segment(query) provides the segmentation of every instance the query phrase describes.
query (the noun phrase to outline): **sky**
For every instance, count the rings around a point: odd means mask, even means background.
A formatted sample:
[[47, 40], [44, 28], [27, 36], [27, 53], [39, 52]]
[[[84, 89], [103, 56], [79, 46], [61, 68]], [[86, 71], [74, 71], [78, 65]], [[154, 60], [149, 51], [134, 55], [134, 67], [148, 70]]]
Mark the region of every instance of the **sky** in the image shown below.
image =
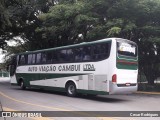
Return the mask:
[[[3, 63], [5, 54], [2, 54], [2, 49], [0, 49], [0, 63]], [[17, 42], [10, 40], [12, 41], [7, 42], [9, 41], [6, 41], [9, 46], [16, 46], [17, 44]]]
[[5, 60], [2, 58], [6, 55], [4, 54], [2, 54], [2, 49], [0, 49], [0, 63], [1, 63]]
[[[23, 44], [24, 42], [22, 38], [17, 36], [18, 37], [14, 37], [14, 39], [9, 41], [6, 41], [8, 46], [15, 46], [19, 45], [19, 43]], [[4, 59], [3, 59], [5, 55], [6, 54], [2, 54], [2, 49], [0, 49], [0, 63], [3, 63]]]

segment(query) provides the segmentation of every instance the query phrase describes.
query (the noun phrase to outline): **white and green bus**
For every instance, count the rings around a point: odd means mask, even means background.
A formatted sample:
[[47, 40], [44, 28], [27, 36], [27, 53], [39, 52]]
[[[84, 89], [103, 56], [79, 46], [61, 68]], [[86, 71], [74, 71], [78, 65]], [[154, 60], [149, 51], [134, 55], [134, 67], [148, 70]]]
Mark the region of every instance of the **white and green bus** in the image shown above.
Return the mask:
[[78, 93], [91, 94], [95, 95], [102, 94], [126, 94], [131, 93], [137, 91], [138, 58], [137, 45], [133, 42], [125, 39], [119, 38], [107, 38], [105, 39], [99, 40], [91, 42], [86, 42], [78, 44], [65, 46], [54, 48], [32, 51], [27, 52], [18, 54], [13, 57], [12, 62], [10, 69], [11, 80], [11, 84], [15, 85], [19, 85], [21, 89], [30, 88], [40, 88], [50, 90], [60, 91], [64, 91], [70, 96], [74, 96]]

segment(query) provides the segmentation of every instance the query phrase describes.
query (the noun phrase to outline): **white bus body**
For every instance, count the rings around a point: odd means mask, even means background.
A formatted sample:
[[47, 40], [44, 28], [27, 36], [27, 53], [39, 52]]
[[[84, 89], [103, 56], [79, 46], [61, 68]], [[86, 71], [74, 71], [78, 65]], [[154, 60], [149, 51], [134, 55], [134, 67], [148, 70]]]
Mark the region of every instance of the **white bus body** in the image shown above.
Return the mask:
[[[17, 55], [14, 59], [11, 66], [11, 84], [16, 85], [20, 85], [22, 89], [32, 87], [48, 89], [49, 90], [66, 91], [69, 96], [74, 96], [78, 93], [91, 94], [124, 94], [136, 92], [137, 90], [138, 62], [137, 47], [135, 43], [128, 40], [123, 39], [119, 38], [109, 38], [96, 41], [67, 46], [50, 49], [41, 50], [23, 53]], [[92, 59], [88, 60], [80, 60], [76, 61], [76, 54], [77, 56], [76, 49], [81, 50], [83, 46], [84, 47], [88, 47], [90, 51]], [[61, 53], [68, 55], [68, 58], [64, 58], [66, 61], [60, 62], [59, 58], [59, 61], [54, 63], [53, 53], [51, 58], [49, 58], [50, 54], [47, 59], [49, 62], [42, 63], [44, 57], [42, 54], [49, 54], [51, 52], [58, 53], [58, 59]], [[104, 46], [103, 44], [107, 45], [108, 48], [103, 48], [110, 53], [104, 53], [107, 57], [103, 57], [100, 53], [96, 52]], [[67, 60], [73, 57], [72, 61], [67, 62]], [[32, 59], [30, 62], [30, 55], [32, 55]], [[38, 61], [40, 57], [41, 62]], [[86, 49], [83, 48], [82, 52]], [[100, 58], [96, 58], [96, 54], [98, 57]]]

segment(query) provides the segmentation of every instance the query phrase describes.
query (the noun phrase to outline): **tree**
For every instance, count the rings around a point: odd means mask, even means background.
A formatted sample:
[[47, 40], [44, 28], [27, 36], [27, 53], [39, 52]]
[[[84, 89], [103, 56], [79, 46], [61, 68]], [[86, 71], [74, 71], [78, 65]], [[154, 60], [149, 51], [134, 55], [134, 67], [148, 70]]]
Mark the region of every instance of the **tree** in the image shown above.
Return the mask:
[[[0, 3], [0, 8], [2, 8], [2, 10], [0, 14], [2, 18], [1, 17], [0, 24], [1, 31], [0, 34], [0, 38], [1, 48], [5, 49], [4, 48], [4, 45], [6, 45], [6, 40], [10, 40], [16, 36], [21, 36], [19, 37], [23, 38], [26, 43], [32, 41], [34, 44], [34, 40], [37, 39], [35, 33], [35, 28], [41, 24], [41, 23], [38, 18], [38, 15], [42, 13], [48, 12], [49, 8], [55, 4], [59, 0], [2, 0]], [[32, 45], [32, 47], [30, 49], [34, 47]]]
[[2, 0], [0, 2], [0, 10], [1, 8], [0, 13], [0, 48], [4, 48], [6, 46], [6, 42], [4, 40], [9, 33], [5, 32], [7, 31], [7, 27], [11, 26], [11, 24], [9, 20], [9, 14], [5, 6], [5, 2], [6, 1]]
[[140, 71], [144, 72], [149, 83], [150, 84], [154, 84], [154, 80], [158, 77], [159, 67], [155, 67], [159, 65], [159, 43], [160, 27], [159, 29], [160, 20], [158, 16], [157, 16], [160, 12], [159, 8], [160, 6], [160, 2], [157, 0], [154, 1], [150, 0], [117, 0], [113, 1], [109, 0], [108, 1], [104, 0], [70, 0], [72, 1], [61, 0], [60, 3], [52, 7], [48, 13], [44, 14], [40, 17], [43, 23], [42, 26], [38, 27], [36, 31], [38, 35], [38, 33], [43, 36], [40, 37], [44, 44], [50, 43], [49, 46], [44, 47], [52, 47], [76, 43], [84, 41], [90, 41], [99, 39], [107, 37], [119, 37], [129, 39], [137, 43], [139, 47], [139, 67]]
[[[140, 71], [144, 72], [149, 84], [154, 84], [154, 80], [159, 76], [160, 69], [159, 68], [159, 62], [160, 58], [159, 54], [160, 40], [160, 21], [159, 16], [156, 15], [160, 14], [159, 6], [160, 8], [160, 3], [158, 0], [154, 1], [148, 0], [140, 0], [142, 1], [134, 0], [121, 0], [123, 1], [117, 3], [111, 8], [109, 14], [110, 12], [111, 19], [107, 24], [109, 28], [108, 33], [112, 36], [116, 36], [130, 39], [138, 44], [139, 48], [139, 65]], [[120, 32], [119, 33], [119, 34], [116, 33]]]
[[85, 41], [91, 41], [102, 38], [107, 37], [106, 31], [107, 31], [105, 24], [106, 20], [108, 17], [106, 14], [107, 10], [114, 4], [114, 2], [110, 0], [106, 1], [107, 0], [72, 0], [68, 1], [64, 0], [61, 0], [58, 4], [52, 7], [49, 12], [44, 14], [39, 17], [42, 21], [43, 22], [42, 26], [38, 27], [36, 32], [42, 37], [44, 44], [49, 43], [49, 47], [53, 47], [77, 43]]
[[[158, 0], [105, 0], [31, 0], [5, 0], [7, 1], [2, 0], [0, 3], [0, 7], [2, 8], [1, 15], [5, 15], [1, 21], [4, 24], [0, 26], [4, 32], [0, 34], [2, 39], [3, 35], [3, 43], [5, 35], [5, 39], [9, 39], [15, 36], [20, 36], [24, 39], [25, 43], [26, 50], [33, 50], [54, 47], [71, 44], [73, 44], [85, 41], [91, 41], [101, 39], [107, 37], [119, 37], [129, 39], [137, 43], [139, 48], [139, 68], [141, 72], [144, 72], [149, 83], [154, 85], [154, 80], [159, 76], [160, 68], [159, 70], [160, 52], [160, 16], [158, 16], [160, 13], [160, 1]], [[4, 43], [0, 44], [4, 46]]]

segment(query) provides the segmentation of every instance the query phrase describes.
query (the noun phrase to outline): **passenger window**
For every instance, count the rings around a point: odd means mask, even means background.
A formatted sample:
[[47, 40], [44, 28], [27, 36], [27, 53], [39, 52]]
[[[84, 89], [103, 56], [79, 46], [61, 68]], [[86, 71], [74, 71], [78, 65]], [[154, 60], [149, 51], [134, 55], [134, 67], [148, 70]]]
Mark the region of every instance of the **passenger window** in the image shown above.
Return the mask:
[[66, 52], [67, 57], [66, 55], [67, 58], [66, 61], [69, 62], [73, 61], [74, 55], [73, 49], [68, 49]]
[[52, 58], [52, 63], [57, 63], [59, 60], [58, 56], [57, 51], [53, 51]]
[[36, 58], [36, 62], [37, 64], [41, 63], [41, 53], [37, 53]]
[[105, 59], [103, 58], [108, 58], [110, 53], [110, 49], [111, 43], [110, 42], [108, 43], [102, 44], [101, 48], [103, 49], [101, 49], [103, 57], [101, 58]]
[[17, 57], [13, 57], [13, 61], [16, 63], [12, 65], [15, 65], [20, 64], [20, 55], [17, 55]]
[[100, 57], [101, 51], [101, 44], [96, 44], [98, 45], [94, 45], [93, 48], [93, 58], [94, 60], [98, 60], [101, 59], [101, 55]]
[[93, 59], [96, 60], [101, 60], [109, 57], [110, 49], [110, 45], [112, 44], [108, 43], [103, 44], [105, 43], [101, 44], [97, 44], [93, 45]]
[[60, 50], [59, 53], [59, 60], [60, 62], [64, 62], [67, 61], [67, 55], [66, 50]]
[[41, 54], [42, 58], [42, 63], [46, 63], [46, 58], [47, 60], [46, 53], [44, 52]]
[[74, 50], [75, 58], [75, 62], [78, 62], [83, 60], [83, 55], [84, 57], [83, 52], [83, 47], [79, 47], [81, 48], [75, 48]]
[[32, 54], [32, 64], [35, 64], [36, 59], [36, 55], [34, 54]]
[[48, 51], [47, 53], [46, 51], [46, 63], [52, 63], [52, 51]]
[[83, 57], [83, 61], [88, 61], [92, 60], [91, 51], [91, 49], [92, 51], [91, 46], [85, 46], [83, 49], [83, 55], [84, 53]]
[[20, 58], [19, 64], [22, 65], [26, 64], [26, 62], [25, 55], [21, 55]]
[[28, 64], [31, 64], [32, 62], [32, 54], [29, 54], [28, 57]]

